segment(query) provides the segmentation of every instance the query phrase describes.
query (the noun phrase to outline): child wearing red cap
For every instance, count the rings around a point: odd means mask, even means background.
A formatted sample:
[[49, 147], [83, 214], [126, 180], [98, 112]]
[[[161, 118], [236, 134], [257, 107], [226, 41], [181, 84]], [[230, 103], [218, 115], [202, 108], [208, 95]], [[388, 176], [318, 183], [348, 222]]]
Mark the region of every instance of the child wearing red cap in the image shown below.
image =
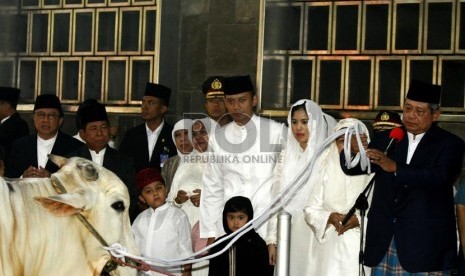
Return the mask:
[[[147, 168], [138, 172], [136, 176], [136, 184], [140, 194], [139, 199], [149, 206], [135, 220], [132, 226], [136, 242], [141, 252], [143, 257], [153, 257], [168, 260], [186, 257], [192, 254], [191, 229], [187, 215], [180, 209], [170, 204], [166, 204], [166, 199], [167, 193], [163, 178], [158, 170], [153, 168]], [[156, 270], [169, 272], [169, 274], [187, 276], [191, 276], [191, 265], [184, 265], [183, 267], [179, 266], [163, 267], [155, 267]], [[166, 275], [151, 271], [152, 272], [146, 272], [142, 275]]]

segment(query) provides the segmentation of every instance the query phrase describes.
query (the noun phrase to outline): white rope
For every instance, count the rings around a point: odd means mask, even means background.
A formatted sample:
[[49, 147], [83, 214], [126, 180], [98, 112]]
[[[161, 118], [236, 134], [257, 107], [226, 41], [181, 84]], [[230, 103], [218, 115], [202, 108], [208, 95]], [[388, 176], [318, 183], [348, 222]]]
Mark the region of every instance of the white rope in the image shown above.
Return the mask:
[[[315, 162], [318, 156], [320, 156], [324, 149], [330, 145], [333, 141], [342, 135], [345, 137], [344, 144], [344, 153], [347, 167], [351, 168], [355, 166], [359, 163], [363, 170], [367, 169], [369, 174], [372, 170], [360, 137], [363, 127], [362, 122], [358, 122], [355, 126], [350, 126], [335, 132], [326, 138], [318, 148], [313, 157], [309, 162], [308, 166], [304, 166], [301, 171], [297, 173], [290, 183], [259, 213], [255, 215], [253, 219], [246, 223], [243, 227], [238, 230], [191, 255], [183, 258], [173, 259], [149, 258], [133, 255], [129, 253], [119, 244], [113, 244], [108, 247], [102, 247], [114, 256], [126, 256], [134, 259], [138, 259], [158, 266], [173, 266], [196, 263], [213, 258], [223, 253], [227, 250], [242, 236], [249, 231], [254, 228], [254, 225], [260, 225], [270, 218], [270, 216], [279, 210], [290, 200], [297, 190], [309, 180]], [[350, 137], [355, 134], [360, 151], [355, 158], [351, 158], [351, 141]], [[204, 254], [213, 247], [230, 240], [226, 246], [220, 251], [214, 254], [198, 257]]]

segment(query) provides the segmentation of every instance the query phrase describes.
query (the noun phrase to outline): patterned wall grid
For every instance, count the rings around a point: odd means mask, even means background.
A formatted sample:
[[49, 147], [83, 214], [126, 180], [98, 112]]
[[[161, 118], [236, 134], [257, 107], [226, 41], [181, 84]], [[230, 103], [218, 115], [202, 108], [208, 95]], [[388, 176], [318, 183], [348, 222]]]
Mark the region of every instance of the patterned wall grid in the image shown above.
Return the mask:
[[264, 23], [262, 71], [261, 108], [270, 112], [284, 110], [292, 103], [301, 98], [310, 98], [316, 100], [323, 108], [338, 110], [368, 110], [385, 109], [400, 110], [410, 80], [417, 79], [443, 85], [442, 107], [444, 111], [457, 112], [464, 112], [465, 76], [465, 0], [401, 0], [353, 1], [282, 1], [266, 0], [264, 7]]
[[18, 0], [2, 0], [1, 11], [3, 38], [11, 42], [2, 44], [0, 63], [1, 85], [21, 87], [24, 102], [33, 102], [36, 95], [44, 93], [57, 93], [63, 103], [74, 104], [91, 97], [110, 104], [135, 104], [142, 96], [146, 82], [156, 79], [158, 67], [157, 16], [157, 0]]

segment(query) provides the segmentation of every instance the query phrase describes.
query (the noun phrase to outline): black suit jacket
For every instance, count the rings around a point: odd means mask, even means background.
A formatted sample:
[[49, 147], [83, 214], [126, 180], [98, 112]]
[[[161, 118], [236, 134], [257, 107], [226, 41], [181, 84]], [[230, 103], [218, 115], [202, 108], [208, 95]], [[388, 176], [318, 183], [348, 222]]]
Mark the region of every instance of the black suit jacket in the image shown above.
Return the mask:
[[[120, 152], [108, 146], [107, 145], [105, 152], [103, 163], [103, 167], [111, 171], [119, 177], [124, 183], [127, 186], [130, 199], [129, 215], [131, 219], [131, 223], [135, 219], [138, 213], [137, 204], [138, 199], [138, 195], [137, 190], [135, 184], [135, 175], [133, 167], [131, 158]], [[76, 156], [92, 160], [91, 154], [89, 148], [85, 145], [74, 151], [68, 156]]]
[[[26, 169], [30, 166], [38, 167], [37, 152], [37, 134], [33, 134], [19, 139], [13, 143], [7, 166], [5, 172], [5, 177], [15, 178], [20, 177]], [[52, 149], [51, 153], [60, 156], [66, 156], [70, 153], [83, 145], [80, 141], [58, 130], [57, 138]], [[48, 159], [45, 169], [51, 173], [55, 173], [59, 168]]]
[[18, 139], [25, 136], [29, 135], [29, 130], [28, 125], [25, 120], [20, 117], [19, 113], [16, 112], [10, 116], [7, 120], [0, 125], [0, 146], [4, 147], [5, 153], [5, 159], [9, 156], [13, 142]]
[[163, 127], [156, 142], [151, 159], [149, 161], [148, 143], [146, 131], [146, 124], [144, 123], [137, 126], [127, 131], [120, 145], [120, 151], [132, 158], [134, 167], [136, 173], [140, 170], [146, 168], [151, 167], [160, 169], [160, 154], [168, 154], [169, 157], [173, 156], [177, 154], [176, 147], [172, 138], [172, 131], [173, 127], [169, 124], [165, 122]]
[[[453, 191], [453, 185], [461, 170], [465, 146], [461, 139], [437, 126], [433, 125], [426, 133], [418, 145], [409, 164], [406, 164], [408, 147], [408, 138], [406, 137], [393, 148], [390, 156], [397, 164], [397, 173], [388, 173], [375, 166], [375, 183], [372, 201], [368, 216], [366, 242], [364, 258], [366, 266], [377, 266], [384, 256], [393, 237], [395, 243], [399, 260], [402, 267], [409, 272], [417, 272], [450, 270], [456, 267], [457, 251], [457, 243]], [[369, 147], [384, 150], [388, 143], [388, 132], [373, 139]]]

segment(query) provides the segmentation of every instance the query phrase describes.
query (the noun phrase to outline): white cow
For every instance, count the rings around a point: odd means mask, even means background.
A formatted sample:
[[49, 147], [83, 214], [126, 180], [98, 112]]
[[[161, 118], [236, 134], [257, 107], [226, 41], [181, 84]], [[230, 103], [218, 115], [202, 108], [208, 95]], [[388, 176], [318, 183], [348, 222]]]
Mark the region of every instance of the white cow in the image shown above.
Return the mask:
[[[110, 258], [110, 254], [101, 248], [101, 244], [82, 224], [73, 214], [80, 212], [110, 245], [117, 242], [123, 245], [132, 253], [138, 253], [132, 236], [128, 214], [129, 198], [127, 188], [117, 176], [101, 166], [86, 159], [75, 157], [68, 159], [51, 155], [50, 157], [55, 163], [65, 165], [51, 177], [56, 177], [67, 190], [66, 194], [58, 194], [48, 178], [34, 179], [29, 178], [4, 180], [0, 177], [0, 275], [5, 276], [23, 275], [28, 276], [74, 276], [99, 275], [105, 264]], [[119, 275], [136, 275], [136, 269], [120, 268], [112, 274]]]

